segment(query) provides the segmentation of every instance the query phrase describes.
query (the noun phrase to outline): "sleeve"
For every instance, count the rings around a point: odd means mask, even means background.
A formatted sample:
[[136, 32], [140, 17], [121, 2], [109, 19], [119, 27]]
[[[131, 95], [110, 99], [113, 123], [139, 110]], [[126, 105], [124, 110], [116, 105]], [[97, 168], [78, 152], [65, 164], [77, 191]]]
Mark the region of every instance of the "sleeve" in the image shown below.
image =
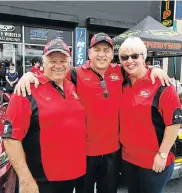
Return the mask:
[[10, 102], [7, 109], [4, 124], [4, 128], [2, 136], [4, 138], [9, 138], [16, 139], [21, 141], [26, 135], [28, 131], [30, 125], [31, 109], [31, 105], [29, 100], [25, 97], [14, 95], [12, 95]]
[[159, 102], [159, 109], [161, 112], [165, 125], [168, 126], [176, 124], [181, 124], [182, 122], [182, 112], [180, 103], [179, 98], [175, 89], [173, 85], [166, 87], [166, 88], [161, 95]]

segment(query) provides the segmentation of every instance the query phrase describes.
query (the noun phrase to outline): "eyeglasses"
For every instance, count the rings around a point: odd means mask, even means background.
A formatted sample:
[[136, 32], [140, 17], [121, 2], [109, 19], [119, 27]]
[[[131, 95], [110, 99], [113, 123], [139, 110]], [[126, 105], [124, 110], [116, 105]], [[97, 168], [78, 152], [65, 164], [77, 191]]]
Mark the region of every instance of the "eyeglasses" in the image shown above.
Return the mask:
[[139, 58], [139, 55], [144, 55], [142, 54], [133, 54], [131, 55], [126, 55], [120, 56], [120, 57], [122, 61], [126, 61], [130, 58], [128, 57], [131, 57], [131, 59], [135, 60]]
[[101, 80], [100, 83], [100, 85], [103, 89], [103, 96], [106, 98], [110, 97], [109, 96], [109, 95], [106, 84], [105, 80]]

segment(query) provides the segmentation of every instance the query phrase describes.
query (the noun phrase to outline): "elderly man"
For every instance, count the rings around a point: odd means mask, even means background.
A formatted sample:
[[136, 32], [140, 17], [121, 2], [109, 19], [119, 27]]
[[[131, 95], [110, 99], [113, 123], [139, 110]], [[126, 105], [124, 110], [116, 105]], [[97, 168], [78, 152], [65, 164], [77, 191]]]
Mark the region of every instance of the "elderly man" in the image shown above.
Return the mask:
[[7, 110], [6, 119], [4, 123], [4, 130], [3, 135], [6, 151], [19, 179], [20, 193], [72, 193], [75, 185], [75, 179], [85, 174], [86, 170], [86, 142], [85, 112], [75, 91], [74, 85], [65, 78], [70, 67], [70, 51], [66, 44], [61, 40], [53, 40], [45, 46], [43, 59], [44, 73], [41, 78], [39, 88], [31, 87], [32, 95], [24, 97], [13, 95], [11, 99]]
[[[86, 175], [78, 180], [77, 181], [77, 185], [76, 192], [83, 193], [94, 193], [94, 185], [97, 180], [97, 193], [116, 193], [117, 191], [116, 181], [118, 172], [119, 148], [120, 148], [119, 141], [119, 122], [118, 118], [119, 114], [119, 102], [122, 91], [121, 87], [124, 77], [118, 64], [111, 64], [114, 55], [112, 39], [105, 33], [98, 33], [92, 37], [88, 53], [90, 60], [83, 65], [72, 70], [69, 77], [75, 84], [77, 88], [77, 92], [84, 107], [86, 112], [87, 139], [86, 143], [87, 155], [87, 168]], [[35, 82], [38, 86], [38, 81], [31, 73], [24, 75], [24, 76], [16, 88], [16, 92], [20, 95], [20, 86], [24, 96], [25, 94], [25, 87], [31, 94], [30, 81]], [[151, 77], [153, 81], [156, 74], [159, 76], [163, 83], [163, 73], [161, 69], [154, 69], [151, 74], [153, 75]]]

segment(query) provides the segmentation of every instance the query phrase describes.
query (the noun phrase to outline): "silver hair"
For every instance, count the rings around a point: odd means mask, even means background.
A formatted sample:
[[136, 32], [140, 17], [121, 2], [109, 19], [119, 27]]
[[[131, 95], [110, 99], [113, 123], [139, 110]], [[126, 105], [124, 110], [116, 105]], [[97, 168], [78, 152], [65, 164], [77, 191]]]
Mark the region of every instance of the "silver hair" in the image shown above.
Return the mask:
[[[43, 64], [43, 68], [46, 64], [47, 65], [48, 58], [46, 57], [48, 56], [43, 55], [42, 58]], [[70, 56], [66, 56], [66, 57], [68, 61], [68, 63], [72, 64], [71, 63], [71, 57]]]
[[118, 54], [119, 56], [123, 54], [127, 54], [127, 51], [133, 50], [131, 51], [138, 53], [143, 54], [144, 58], [145, 61], [147, 57], [147, 49], [143, 41], [138, 37], [130, 37], [126, 39], [121, 45], [119, 49], [119, 53]]

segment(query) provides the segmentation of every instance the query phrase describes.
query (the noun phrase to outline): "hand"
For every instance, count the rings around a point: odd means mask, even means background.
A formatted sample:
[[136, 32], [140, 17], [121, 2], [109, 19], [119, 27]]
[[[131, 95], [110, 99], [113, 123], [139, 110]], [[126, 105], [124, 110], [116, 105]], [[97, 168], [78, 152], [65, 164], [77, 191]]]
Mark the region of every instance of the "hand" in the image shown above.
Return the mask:
[[34, 83], [36, 88], [38, 87], [39, 83], [38, 79], [32, 74], [34, 73], [28, 72], [27, 73], [23, 75], [16, 85], [14, 90], [14, 94], [18, 94], [16, 95], [20, 96], [22, 92], [22, 94], [25, 98], [26, 94], [26, 90], [29, 96], [30, 95], [31, 95], [30, 83]]
[[19, 192], [22, 193], [39, 193], [39, 189], [38, 186], [34, 180], [33, 179], [31, 180], [26, 180], [28, 181], [23, 180], [19, 180]]
[[154, 159], [154, 161], [153, 165], [152, 170], [158, 173], [159, 172], [160, 173], [164, 170], [166, 165], [167, 159], [165, 159], [161, 158], [159, 154], [157, 153]]
[[152, 85], [153, 84], [155, 83], [155, 79], [157, 76], [160, 80], [162, 85], [165, 86], [165, 84], [168, 86], [170, 86], [171, 82], [172, 84], [171, 80], [165, 71], [159, 68], [153, 68], [151, 69], [151, 73], [150, 77], [152, 81]]

